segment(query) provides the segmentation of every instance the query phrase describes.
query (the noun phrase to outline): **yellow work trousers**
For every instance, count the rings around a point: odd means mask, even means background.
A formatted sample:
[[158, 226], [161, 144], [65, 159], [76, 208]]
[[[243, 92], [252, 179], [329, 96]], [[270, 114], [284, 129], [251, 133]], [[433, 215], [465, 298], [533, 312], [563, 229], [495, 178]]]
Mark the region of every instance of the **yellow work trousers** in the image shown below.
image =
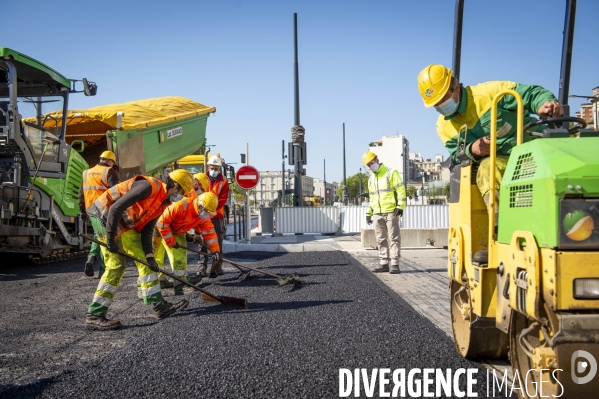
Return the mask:
[[[154, 256], [159, 266], [163, 268], [165, 251], [169, 259], [173, 274], [179, 277], [183, 278], [187, 276], [187, 250], [182, 248], [172, 248], [167, 245], [161, 237], [154, 236]], [[179, 246], [187, 248], [186, 234], [173, 235]]]
[[[92, 302], [88, 309], [88, 312], [97, 316], [105, 316], [111, 303], [122, 280], [126, 267], [126, 256], [108, 251], [103, 245], [101, 249], [104, 256], [106, 269], [98, 285]], [[135, 262], [138, 269], [139, 276], [138, 280], [141, 285], [144, 303], [149, 304], [159, 303], [163, 299], [161, 292], [157, 274], [141, 263]], [[141, 243], [141, 236], [136, 230], [129, 230], [115, 240], [119, 249], [137, 258], [144, 260], [145, 256]], [[99, 220], [92, 217], [92, 224], [95, 224], [95, 230], [98, 234], [98, 240], [105, 243], [107, 242], [106, 230]]]
[[[477, 184], [486, 205], [489, 205], [490, 201], [490, 192], [491, 188], [490, 173], [490, 157], [486, 157], [480, 163], [476, 178]], [[496, 195], [495, 208], [495, 213], [498, 214], [499, 198], [499, 191], [502, 180], [502, 178], [506, 168], [508, 160], [508, 156], [500, 155], [496, 157], [495, 170], [495, 191]]]

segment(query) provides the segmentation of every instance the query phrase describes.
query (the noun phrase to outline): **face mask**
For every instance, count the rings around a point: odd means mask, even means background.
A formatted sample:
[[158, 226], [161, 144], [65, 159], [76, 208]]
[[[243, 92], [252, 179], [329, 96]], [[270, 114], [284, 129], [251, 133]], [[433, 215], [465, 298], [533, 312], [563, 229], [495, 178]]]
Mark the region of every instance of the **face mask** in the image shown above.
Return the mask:
[[175, 196], [171, 196], [170, 198], [171, 202], [176, 202], [182, 199], [183, 197], [183, 195], [179, 194]]
[[196, 190], [195, 190], [198, 195], [202, 194], [204, 192], [201, 188]]
[[219, 172], [217, 171], [210, 170], [209, 173], [210, 177], [215, 178], [217, 178], [219, 174]]
[[375, 172], [379, 169], [380, 165], [381, 164], [375, 163], [374, 163], [369, 166], [369, 168], [374, 172]]
[[441, 114], [445, 116], [449, 116], [454, 114], [458, 109], [459, 105], [459, 103], [455, 102], [452, 96], [438, 106], [435, 106], [435, 109]]
[[207, 211], [203, 211], [199, 214], [199, 218], [205, 218], [209, 217], [209, 213]]

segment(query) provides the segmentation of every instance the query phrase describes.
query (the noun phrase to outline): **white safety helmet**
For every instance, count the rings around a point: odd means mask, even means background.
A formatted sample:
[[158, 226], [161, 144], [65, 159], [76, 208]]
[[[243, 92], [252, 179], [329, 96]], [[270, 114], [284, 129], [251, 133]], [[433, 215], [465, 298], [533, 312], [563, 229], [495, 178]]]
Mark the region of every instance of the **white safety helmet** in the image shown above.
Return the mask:
[[208, 161], [207, 164], [209, 165], [213, 165], [222, 166], [222, 162], [220, 157], [216, 156], [212, 156]]

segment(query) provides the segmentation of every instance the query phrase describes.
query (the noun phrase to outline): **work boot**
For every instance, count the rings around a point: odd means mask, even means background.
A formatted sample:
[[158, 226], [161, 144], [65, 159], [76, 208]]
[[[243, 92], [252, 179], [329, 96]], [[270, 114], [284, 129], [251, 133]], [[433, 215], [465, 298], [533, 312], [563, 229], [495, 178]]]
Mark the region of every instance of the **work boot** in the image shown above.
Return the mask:
[[96, 316], [87, 312], [86, 317], [86, 328], [89, 330], [113, 330], [120, 329], [123, 325], [117, 320], [110, 320], [103, 316]]
[[474, 255], [472, 261], [473, 264], [480, 266], [487, 265], [488, 263], [488, 251], [486, 248], [485, 250], [477, 251]]
[[178, 283], [174, 285], [174, 295], [176, 296], [180, 296], [184, 295], [184, 289], [185, 285], [183, 283], [177, 282]]
[[173, 282], [166, 280], [159, 280], [160, 282], [160, 287], [161, 289], [168, 288], [173, 288], [174, 286]]
[[157, 319], [161, 320], [171, 315], [179, 310], [183, 310], [188, 306], [189, 302], [185, 299], [173, 304], [168, 302], [163, 299], [158, 303], [154, 304], [153, 309], [155, 313]]
[[143, 292], [139, 286], [137, 292], [137, 297], [139, 300], [143, 300]]
[[99, 271], [97, 278], [97, 279], [101, 279], [105, 271], [105, 268], [100, 268]]
[[390, 266], [389, 273], [390, 274], [400, 274], [400, 269], [398, 264], [393, 264]]
[[188, 281], [192, 284], [195, 285], [199, 283], [200, 283], [204, 276], [205, 277], [206, 277], [206, 273], [204, 272], [202, 276], [202, 273], [197, 274], [194, 276], [192, 276], [188, 277]]
[[206, 265], [202, 265], [200, 268], [199, 272], [199, 276], [204, 277], [208, 276], [207, 275], [206, 270], [207, 270], [207, 266]]
[[381, 265], [373, 269], [372, 272], [377, 273], [389, 272], [390, 269], [388, 264], [384, 264], [386, 265]]
[[94, 272], [93, 267], [95, 263], [96, 259], [96, 255], [90, 255], [87, 259], [85, 264], [85, 268], [84, 272], [86, 276], [90, 277], [94, 277]]

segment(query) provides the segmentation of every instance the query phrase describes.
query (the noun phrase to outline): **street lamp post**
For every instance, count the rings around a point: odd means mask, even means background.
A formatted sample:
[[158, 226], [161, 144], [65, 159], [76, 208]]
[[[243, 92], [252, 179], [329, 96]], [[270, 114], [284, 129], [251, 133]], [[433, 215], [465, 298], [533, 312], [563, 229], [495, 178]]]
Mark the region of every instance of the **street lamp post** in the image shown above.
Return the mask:
[[361, 166], [359, 169], [359, 191], [358, 204], [361, 205], [362, 205], [362, 175]]

